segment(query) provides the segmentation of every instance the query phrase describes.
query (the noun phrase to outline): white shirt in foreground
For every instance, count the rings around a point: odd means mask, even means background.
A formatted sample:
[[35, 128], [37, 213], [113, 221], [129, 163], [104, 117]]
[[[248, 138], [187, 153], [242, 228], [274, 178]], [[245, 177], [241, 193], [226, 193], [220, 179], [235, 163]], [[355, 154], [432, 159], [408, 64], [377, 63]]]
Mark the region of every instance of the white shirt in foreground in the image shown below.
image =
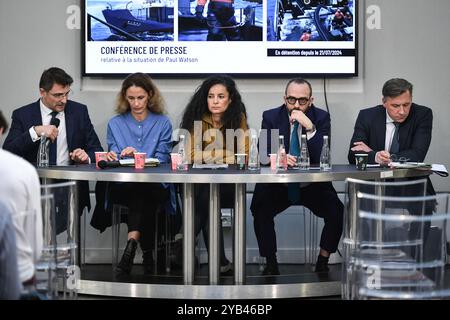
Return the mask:
[[35, 267], [34, 263], [38, 260], [41, 254], [43, 242], [42, 217], [40, 195], [40, 182], [35, 168], [28, 162], [22, 158], [0, 148], [0, 175], [1, 179], [0, 188], [0, 200], [11, 209], [13, 213], [12, 217], [16, 235], [17, 257], [20, 281], [23, 282], [30, 279], [34, 275]]

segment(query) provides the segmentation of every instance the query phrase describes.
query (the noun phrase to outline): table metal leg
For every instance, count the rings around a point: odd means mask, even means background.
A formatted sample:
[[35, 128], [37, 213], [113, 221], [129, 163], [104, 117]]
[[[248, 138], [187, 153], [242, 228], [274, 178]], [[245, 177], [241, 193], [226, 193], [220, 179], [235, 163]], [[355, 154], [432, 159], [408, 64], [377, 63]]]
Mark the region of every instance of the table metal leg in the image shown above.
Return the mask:
[[219, 269], [220, 261], [219, 263], [220, 241], [220, 231], [219, 226], [221, 229], [220, 210], [220, 184], [210, 184], [210, 195], [209, 218], [209, 250], [208, 254], [209, 260], [209, 281], [211, 285], [217, 285], [219, 281]]
[[235, 184], [235, 205], [233, 221], [234, 223], [234, 270], [235, 284], [245, 284], [246, 270], [246, 184]]
[[[383, 222], [381, 219], [377, 222], [376, 233], [376, 238], [377, 242], [381, 243], [383, 238]], [[380, 198], [376, 203], [376, 208], [374, 208], [376, 213], [380, 214], [380, 215], [384, 213], [385, 209], [385, 204]], [[385, 187], [380, 184], [375, 187], [375, 195], [379, 197], [385, 195]], [[377, 182], [381, 182], [380, 180], [376, 180]]]
[[183, 241], [183, 263], [184, 285], [192, 285], [194, 278], [194, 236], [194, 198], [193, 196], [194, 192], [194, 188], [193, 184], [189, 183], [185, 183], [183, 186], [183, 232], [184, 236]]

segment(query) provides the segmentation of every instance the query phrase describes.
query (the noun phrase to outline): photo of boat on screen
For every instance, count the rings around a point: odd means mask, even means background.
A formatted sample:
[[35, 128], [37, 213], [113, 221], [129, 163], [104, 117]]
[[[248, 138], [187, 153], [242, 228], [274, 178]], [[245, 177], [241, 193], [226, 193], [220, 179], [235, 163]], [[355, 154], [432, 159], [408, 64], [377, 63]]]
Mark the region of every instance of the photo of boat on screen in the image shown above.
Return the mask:
[[88, 26], [87, 31], [87, 37], [88, 41], [173, 41], [174, 27], [174, 4], [173, 0], [138, 0], [132, 1], [102, 0], [88, 1], [86, 3], [86, 17]]

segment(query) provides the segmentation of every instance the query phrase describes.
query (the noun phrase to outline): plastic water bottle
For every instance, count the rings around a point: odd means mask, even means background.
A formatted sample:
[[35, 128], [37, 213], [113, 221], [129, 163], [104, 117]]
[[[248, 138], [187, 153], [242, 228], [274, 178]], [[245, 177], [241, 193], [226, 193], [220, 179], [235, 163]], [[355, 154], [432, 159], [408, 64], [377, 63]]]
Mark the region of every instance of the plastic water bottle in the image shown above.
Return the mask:
[[284, 137], [285, 136], [281, 135], [279, 137], [279, 147], [277, 155], [277, 170], [282, 171], [287, 171], [287, 156], [284, 143]]
[[48, 167], [49, 165], [49, 147], [48, 138], [46, 137], [44, 131], [41, 135], [40, 143], [38, 152], [37, 157], [37, 166], [42, 167]]
[[301, 146], [300, 155], [298, 158], [298, 165], [301, 170], [309, 170], [310, 166], [310, 158], [307, 143], [307, 139], [306, 134], [302, 134], [301, 137]]
[[249, 152], [248, 169], [251, 170], [257, 170], [259, 167], [259, 159], [257, 141], [257, 136], [252, 134], [250, 148]]
[[185, 137], [184, 135], [180, 135], [179, 146], [179, 151], [178, 149], [179, 157], [179, 162], [177, 168], [177, 169], [181, 171], [185, 171], [188, 170], [188, 166], [186, 154], [185, 143]]
[[328, 171], [331, 170], [331, 158], [329, 144], [329, 138], [326, 134], [323, 138], [323, 144], [320, 157], [320, 170], [324, 171]]

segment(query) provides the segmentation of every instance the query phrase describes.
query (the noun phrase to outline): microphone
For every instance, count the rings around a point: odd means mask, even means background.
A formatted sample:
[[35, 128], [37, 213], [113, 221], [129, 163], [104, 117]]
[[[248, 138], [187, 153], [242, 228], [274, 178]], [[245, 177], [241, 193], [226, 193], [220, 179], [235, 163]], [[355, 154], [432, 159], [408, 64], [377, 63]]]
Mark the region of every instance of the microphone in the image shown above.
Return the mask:
[[57, 127], [58, 128], [60, 124], [60, 119], [59, 119], [55, 117], [51, 119], [50, 124], [51, 125], [53, 125]]
[[[50, 120], [50, 125], [54, 125], [57, 129], [59, 127], [60, 123], [60, 119], [56, 118], [57, 117], [52, 117], [51, 122]], [[49, 138], [46, 142], [46, 146], [48, 146], [50, 144], [51, 140]]]
[[114, 168], [119, 167], [121, 166], [119, 161], [110, 161], [100, 160], [98, 163], [99, 168], [103, 169], [110, 168]]

